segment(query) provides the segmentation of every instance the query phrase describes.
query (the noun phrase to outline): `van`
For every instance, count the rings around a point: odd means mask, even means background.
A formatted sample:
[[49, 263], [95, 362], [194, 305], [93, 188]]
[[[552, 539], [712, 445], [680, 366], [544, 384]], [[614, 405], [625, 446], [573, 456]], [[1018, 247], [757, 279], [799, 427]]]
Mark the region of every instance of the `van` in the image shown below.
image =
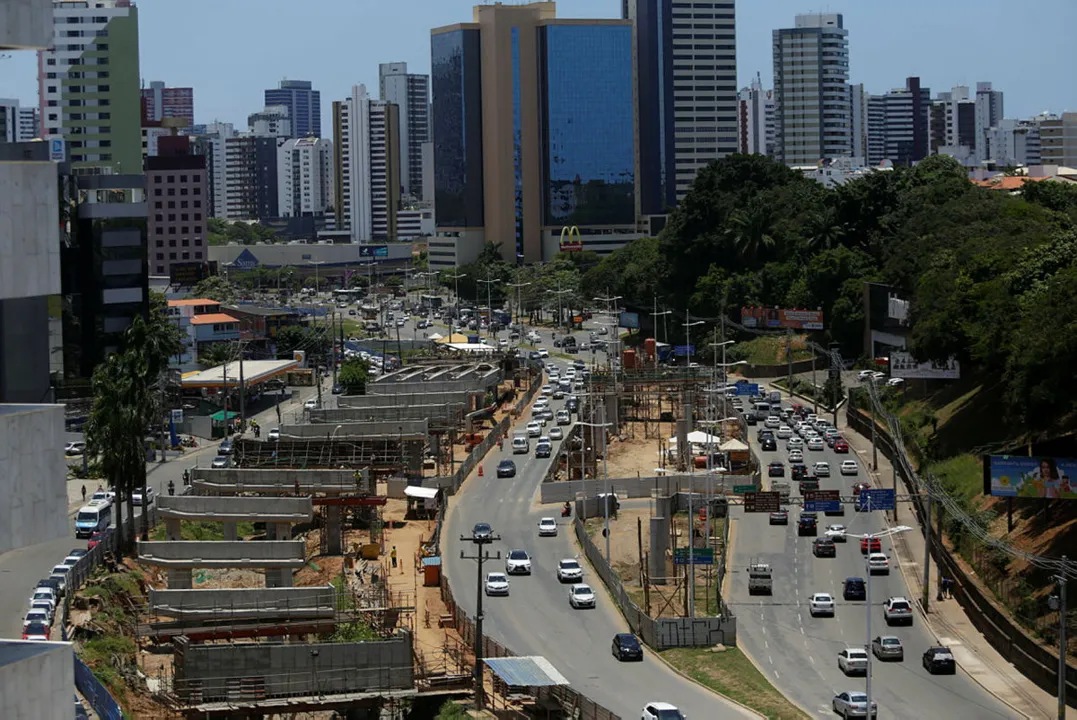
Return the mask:
[[513, 454], [527, 454], [529, 451], [529, 441], [526, 436], [516, 435], [512, 441], [512, 450]]
[[75, 537], [80, 538], [88, 538], [95, 532], [107, 529], [111, 526], [112, 505], [102, 505], [92, 506], [88, 505], [81, 508], [76, 515], [75, 524]]
[[768, 396], [768, 401], [773, 405], [780, 405], [781, 399], [780, 393], [777, 391], [771, 391]]
[[756, 402], [755, 409], [757, 417], [764, 417], [764, 418], [770, 414], [770, 404], [767, 402]]

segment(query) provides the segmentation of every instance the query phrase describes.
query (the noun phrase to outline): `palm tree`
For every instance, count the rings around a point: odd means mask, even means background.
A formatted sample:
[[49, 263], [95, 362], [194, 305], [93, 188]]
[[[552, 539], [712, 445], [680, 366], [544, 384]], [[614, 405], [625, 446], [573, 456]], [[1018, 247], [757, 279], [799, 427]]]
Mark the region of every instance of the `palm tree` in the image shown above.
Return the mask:
[[773, 226], [773, 217], [767, 207], [761, 203], [752, 201], [744, 207], [733, 210], [728, 216], [725, 234], [730, 240], [736, 252], [745, 263], [751, 264], [758, 260], [762, 252], [773, 247], [776, 242], [771, 233]]
[[200, 348], [198, 354], [198, 365], [204, 369], [218, 366], [235, 360], [238, 356], [238, 349], [235, 343], [227, 342], [218, 342]]
[[836, 209], [830, 205], [811, 213], [808, 218], [808, 234], [809, 246], [814, 250], [830, 249], [839, 245], [846, 234], [845, 226], [839, 221]]

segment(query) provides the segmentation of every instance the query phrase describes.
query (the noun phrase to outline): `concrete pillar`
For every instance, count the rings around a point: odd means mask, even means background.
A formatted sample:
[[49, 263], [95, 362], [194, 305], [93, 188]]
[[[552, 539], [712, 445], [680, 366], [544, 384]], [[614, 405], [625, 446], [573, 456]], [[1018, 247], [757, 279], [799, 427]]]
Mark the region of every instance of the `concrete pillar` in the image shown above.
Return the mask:
[[293, 587], [293, 570], [290, 568], [282, 569], [265, 569], [265, 583], [267, 588], [278, 587]]
[[223, 522], [223, 532], [224, 534], [223, 539], [226, 541], [234, 541], [238, 540], [237, 523], [233, 522]]
[[666, 565], [665, 557], [669, 546], [670, 520], [669, 516], [656, 516], [650, 518], [650, 537], [648, 563], [648, 574], [652, 585], [665, 585]]
[[405, 442], [407, 465], [409, 471], [416, 474], [421, 473], [422, 469], [423, 454], [422, 451], [425, 444], [421, 441], [410, 440]]
[[169, 589], [192, 589], [193, 586], [192, 569], [167, 569], [167, 580]]
[[342, 528], [343, 506], [337, 505], [329, 505], [324, 507], [326, 527], [326, 547], [322, 549], [325, 554], [334, 556], [343, 554], [343, 532]]
[[166, 534], [169, 541], [177, 541], [181, 540], [181, 521], [177, 518], [170, 517], [165, 519]]
[[268, 523], [267, 527], [271, 525], [276, 525], [275, 539], [280, 540], [292, 540], [292, 527], [290, 523], [284, 522], [279, 523]]

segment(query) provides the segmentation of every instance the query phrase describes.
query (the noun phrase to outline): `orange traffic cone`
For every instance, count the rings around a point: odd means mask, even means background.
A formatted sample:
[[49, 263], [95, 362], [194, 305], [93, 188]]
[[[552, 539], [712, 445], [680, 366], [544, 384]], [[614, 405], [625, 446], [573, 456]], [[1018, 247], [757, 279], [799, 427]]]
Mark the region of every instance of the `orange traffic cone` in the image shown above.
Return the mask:
[[478, 469], [478, 476], [481, 477], [484, 475], [483, 469], [483, 465], [482, 467], [481, 463]]

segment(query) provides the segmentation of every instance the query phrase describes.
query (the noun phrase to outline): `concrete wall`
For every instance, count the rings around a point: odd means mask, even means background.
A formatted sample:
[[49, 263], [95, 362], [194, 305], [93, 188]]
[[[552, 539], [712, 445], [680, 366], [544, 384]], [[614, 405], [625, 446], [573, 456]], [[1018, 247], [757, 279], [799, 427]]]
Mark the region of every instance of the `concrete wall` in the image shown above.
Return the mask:
[[[461, 399], [456, 402], [434, 405], [421, 404], [413, 405], [391, 405], [369, 406], [361, 408], [349, 408], [318, 410], [311, 410], [309, 418], [311, 423], [335, 426], [335, 424], [374, 421], [386, 423], [428, 419], [446, 419], [463, 413], [465, 405]], [[382, 400], [386, 396], [375, 396]]]
[[[315, 492], [322, 493], [354, 493], [358, 489], [353, 470], [289, 470], [192, 468], [192, 481], [197, 490], [214, 493], [265, 493], [294, 494], [297, 481], [302, 495]], [[371, 491], [368, 478], [361, 483], [360, 490]]]
[[0, 49], [10, 48], [21, 49], [42, 49], [50, 47], [53, 43], [53, 21], [51, 0], [5, 0], [0, 5]]
[[[60, 294], [60, 245], [58, 217], [58, 166], [52, 162], [20, 162], [0, 161], [0, 216], [4, 223], [0, 236], [0, 299], [32, 297]], [[4, 34], [3, 23], [0, 19], [0, 38]]]
[[50, 360], [50, 333], [41, 331], [50, 325], [48, 296], [0, 300], [0, 402], [36, 404], [53, 401]]
[[428, 420], [423, 419], [395, 421], [343, 423], [338, 431], [335, 425], [323, 424], [281, 425], [282, 439], [293, 438], [327, 438], [340, 439], [363, 438], [394, 438], [401, 436], [405, 438], [426, 437], [428, 433]]
[[73, 714], [74, 674], [73, 650], [71, 644], [66, 642], [35, 642], [16, 640], [1, 640], [0, 645], [0, 718], [70, 718]]
[[162, 518], [175, 518], [205, 521], [299, 522], [310, 521], [313, 516], [311, 497], [234, 497], [199, 495], [162, 496], [157, 499], [158, 516]]
[[422, 380], [390, 382], [391, 381], [370, 383], [367, 387], [367, 395], [394, 395], [402, 393], [412, 393], [421, 394], [450, 392], [463, 393], [476, 390], [485, 390], [497, 385], [501, 380], [501, 372], [496, 372], [483, 376], [469, 376], [456, 380]]
[[238, 541], [147, 541], [138, 543], [138, 556], [140, 561], [152, 565], [183, 567], [232, 567], [253, 568], [302, 567], [305, 563], [305, 542], [300, 540], [250, 542]]
[[220, 614], [222, 610], [232, 615], [239, 613], [252, 615], [267, 614], [273, 615], [295, 611], [314, 610], [328, 610], [330, 615], [335, 610], [336, 590], [331, 586], [320, 587], [266, 588], [216, 589], [149, 589], [149, 604], [151, 609], [159, 613], [178, 616], [208, 614]]
[[[701, 473], [692, 475], [675, 475], [656, 477], [626, 478], [610, 478], [608, 482], [602, 479], [544, 482], [540, 487], [541, 503], [562, 503], [576, 498], [577, 494], [582, 492], [589, 498], [610, 488], [621, 498], [649, 498], [655, 489], [667, 494], [674, 494], [687, 491], [692, 487], [696, 493], [706, 493], [708, 489], [707, 476]], [[711, 492], [725, 492], [732, 493], [734, 486], [752, 484], [753, 480], [751, 476], [712, 476], [710, 487]]]
[[390, 689], [408, 689], [414, 686], [411, 634], [403, 631], [390, 640], [353, 643], [290, 644], [260, 643], [221, 645], [188, 645], [177, 650], [176, 687], [180, 693], [201, 686], [201, 701], [208, 702], [229, 699], [229, 689], [242, 680], [248, 687], [258, 685], [265, 697], [275, 697], [349, 693]]
[[0, 405], [0, 495], [4, 500], [0, 505], [0, 553], [73, 535], [73, 522], [68, 521], [67, 506], [66, 468], [63, 455], [64, 439], [64, 405]]

